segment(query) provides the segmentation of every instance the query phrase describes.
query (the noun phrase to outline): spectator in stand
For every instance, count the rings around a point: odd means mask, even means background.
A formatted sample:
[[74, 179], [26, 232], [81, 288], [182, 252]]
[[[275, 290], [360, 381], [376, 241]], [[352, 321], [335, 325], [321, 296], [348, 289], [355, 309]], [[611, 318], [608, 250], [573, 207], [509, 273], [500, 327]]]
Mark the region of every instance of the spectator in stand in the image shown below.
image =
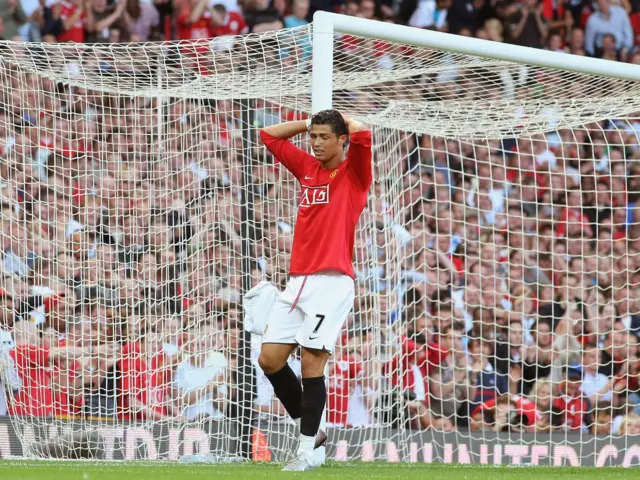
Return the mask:
[[212, 18], [211, 11], [208, 7], [209, 0], [181, 0], [177, 2], [178, 14], [176, 21], [179, 40], [196, 40], [209, 38], [212, 26]]
[[17, 35], [18, 37], [20, 27], [28, 20], [27, 15], [24, 11], [19, 0], [0, 0], [0, 24], [4, 25], [4, 30], [3, 35], [6, 40], [13, 40]]
[[16, 347], [11, 333], [7, 330], [0, 328], [0, 416], [6, 416], [8, 412], [9, 401], [20, 393], [21, 383], [11, 351]]
[[281, 29], [284, 25], [279, 12], [275, 7], [269, 4], [269, 0], [248, 0], [246, 3], [244, 13], [246, 23], [249, 32], [253, 33], [257, 33]]
[[346, 425], [364, 427], [375, 425], [374, 411], [377, 404], [380, 390], [379, 365], [375, 359], [377, 354], [373, 332], [365, 327], [357, 327], [356, 331], [352, 333], [348, 341], [346, 353], [338, 364], [338, 374], [347, 385], [343, 391], [348, 398], [345, 410], [346, 414]]
[[571, 9], [571, 0], [561, 0], [559, 1], [543, 0], [541, 2], [542, 13], [548, 24], [548, 28], [553, 31], [557, 31], [561, 38], [566, 38], [574, 23], [574, 20]]
[[609, 0], [597, 0], [597, 9], [589, 18], [585, 30], [585, 50], [589, 55], [598, 57], [602, 55], [603, 42], [605, 35], [610, 34], [616, 38], [616, 48], [621, 59], [626, 60], [628, 52], [633, 46], [634, 38], [632, 29], [628, 14], [622, 7], [610, 4]]
[[469, 402], [476, 397], [476, 379], [473, 375], [469, 375], [469, 358], [464, 343], [466, 339], [463, 324], [457, 323], [442, 330], [437, 336], [437, 342], [443, 350], [449, 352], [439, 368], [432, 369], [429, 376], [429, 406], [432, 413], [454, 419], [454, 424], [458, 426], [467, 426], [469, 414]]
[[291, 5], [291, 14], [284, 18], [284, 22], [285, 28], [291, 28], [300, 27], [308, 24], [309, 23], [307, 19], [310, 6], [309, 0], [292, 0]]
[[[434, 26], [436, 6], [436, 0], [417, 0], [415, 8], [408, 21], [409, 26], [420, 28], [429, 28]], [[411, 2], [405, 2], [408, 4]]]
[[[50, 416], [55, 413], [62, 414], [74, 413], [69, 410], [73, 405], [69, 398], [69, 394], [74, 395], [76, 390], [79, 385], [73, 382], [73, 371], [70, 381], [68, 370], [64, 365], [89, 355], [90, 351], [88, 347], [43, 345], [39, 336], [38, 328], [32, 322], [20, 321], [14, 329], [16, 346], [10, 353], [14, 359], [22, 386], [20, 393], [16, 397], [11, 412], [17, 415]], [[114, 350], [110, 347], [98, 349], [95, 353], [104, 354], [109, 360], [114, 358]], [[62, 371], [52, 368], [62, 366]]]
[[[520, 380], [522, 372], [522, 362], [524, 353], [523, 340], [523, 330], [522, 323], [518, 320], [510, 320], [507, 328], [499, 335], [495, 350], [495, 366], [497, 371], [503, 374], [507, 374], [512, 373], [511, 378], [516, 379], [512, 372], [514, 368], [518, 370], [518, 380]], [[521, 386], [519, 383], [516, 390], [511, 390], [512, 394], [521, 393]]]
[[535, 405], [539, 417], [537, 421], [537, 430], [544, 432], [549, 430], [552, 420], [552, 402], [554, 398], [553, 393], [553, 386], [547, 377], [536, 381], [531, 389], [527, 398]]
[[566, 47], [563, 47], [563, 41], [561, 33], [558, 31], [550, 31], [547, 41], [547, 49], [554, 52], [567, 53]]
[[226, 365], [222, 365], [216, 356], [212, 358], [212, 343], [215, 339], [212, 334], [213, 330], [209, 325], [205, 331], [201, 326], [194, 325], [189, 333], [186, 345], [188, 357], [178, 365], [174, 384], [182, 417], [190, 421], [217, 420], [223, 418], [227, 400], [227, 388]]
[[442, 363], [448, 353], [439, 345], [431, 340], [432, 335], [426, 325], [418, 327], [409, 322], [410, 328], [408, 332], [412, 336], [400, 338], [401, 351], [384, 367], [384, 373], [390, 377], [391, 383], [395, 388], [400, 388], [409, 395], [412, 402], [411, 408], [419, 424], [429, 424], [429, 417], [424, 416], [422, 407], [426, 406], [428, 398], [429, 374]]
[[502, 395], [491, 399], [478, 406], [471, 416], [475, 417], [479, 411], [490, 411], [490, 419], [495, 419], [495, 423], [490, 421], [491, 430], [498, 432], [503, 432], [534, 431], [542, 418], [534, 403], [525, 397], [514, 395]]
[[591, 413], [592, 406], [588, 399], [583, 396], [581, 392], [581, 385], [583, 376], [581, 366], [575, 366], [567, 369], [562, 380], [558, 386], [557, 396], [553, 402], [554, 415], [557, 417], [558, 426], [568, 431], [587, 432], [591, 424]]
[[613, 408], [608, 402], [602, 402], [597, 404], [593, 411], [593, 421], [591, 429], [591, 433], [598, 435], [610, 435], [612, 432]]
[[69, 327], [63, 339], [56, 338], [55, 330], [51, 329], [46, 348], [58, 347], [63, 349], [78, 350], [84, 353], [75, 358], [64, 358], [54, 363], [52, 371], [54, 396], [63, 399], [55, 403], [57, 409], [65, 414], [81, 414], [113, 417], [116, 413], [117, 402], [116, 383], [117, 371], [115, 367], [120, 357], [120, 348], [113, 342], [114, 336], [112, 332], [107, 333], [106, 329], [99, 331], [97, 322], [93, 323], [90, 319], [80, 317]]
[[158, 38], [158, 30], [160, 26], [160, 17], [157, 9], [154, 4], [145, 2], [144, 3], [139, 0], [126, 0], [126, 8], [123, 13], [124, 27], [128, 33], [139, 41], [148, 41], [154, 38]]
[[236, 36], [247, 32], [247, 26], [243, 16], [239, 11], [228, 11], [223, 4], [217, 4], [213, 7], [213, 11], [218, 15], [212, 15], [214, 26], [212, 33], [212, 37], [229, 36]]
[[379, 20], [377, 13], [377, 7], [376, 3], [372, 0], [360, 0], [360, 7], [357, 16], [363, 18], [371, 20]]
[[490, 18], [485, 21], [484, 28], [487, 35], [487, 39], [493, 41], [497, 42], [501, 42], [505, 39], [503, 37], [504, 29], [502, 23], [498, 19], [494, 18]]
[[635, 436], [640, 435], [640, 416], [634, 415], [626, 415], [622, 420], [620, 428], [620, 435], [624, 436], [628, 435]]
[[452, 0], [452, 4], [448, 11], [448, 33], [461, 34], [466, 31], [468, 35], [473, 35], [480, 26], [484, 23], [484, 19], [481, 14], [486, 2], [485, 0]]
[[525, 0], [520, 7], [519, 11], [507, 18], [505, 28], [508, 33], [507, 38], [509, 42], [518, 45], [536, 48], [542, 48], [548, 35], [548, 24], [542, 13], [544, 5], [536, 0]]
[[621, 324], [613, 324], [611, 330], [605, 335], [605, 339], [602, 348], [598, 372], [603, 374], [609, 378], [620, 374], [627, 367], [627, 359], [632, 356], [636, 356], [636, 351], [630, 351], [631, 344], [629, 334]]
[[615, 35], [611, 34], [606, 34], [602, 40], [602, 50], [600, 58], [607, 60], [616, 61], [620, 60], [620, 55], [617, 50], [616, 39]]
[[573, 27], [570, 34], [569, 39], [569, 53], [576, 55], [586, 55], [585, 46], [585, 37], [584, 30], [579, 27]]
[[581, 391], [589, 401], [591, 405], [596, 405], [601, 402], [611, 402], [613, 387], [618, 379], [616, 376], [610, 378], [598, 372], [598, 369], [601, 364], [600, 359], [601, 353], [597, 346], [591, 344], [586, 346], [583, 352], [583, 360], [582, 369], [584, 373], [583, 381], [581, 387]]
[[161, 338], [158, 334], [151, 332], [144, 335], [136, 337], [136, 341], [128, 344], [122, 351], [122, 359], [118, 362], [119, 382], [118, 388], [119, 412], [121, 418], [140, 420], [160, 420], [170, 417], [178, 417], [178, 411], [174, 407], [171, 396], [172, 372], [169, 362], [170, 357], [165, 354], [162, 348]]
[[553, 341], [554, 337], [551, 328], [551, 323], [543, 319], [539, 319], [532, 325], [532, 344], [525, 345], [522, 354], [522, 394], [528, 395], [533, 385], [538, 381], [546, 378], [550, 375], [553, 356]]
[[60, 20], [62, 29], [57, 36], [57, 42], [67, 42], [84, 43], [85, 39], [85, 28], [87, 27], [86, 0], [64, 0], [55, 4], [52, 8], [52, 15], [54, 20]]
[[487, 341], [482, 341], [477, 338], [472, 338], [469, 342], [469, 365], [470, 385], [475, 388], [476, 395], [472, 402], [472, 407], [486, 400], [508, 392], [509, 386], [509, 382], [507, 376], [496, 371], [494, 364], [495, 360], [493, 357], [493, 344]]
[[14, 325], [17, 320], [16, 315], [16, 307], [14, 303], [13, 297], [9, 295], [6, 291], [0, 289], [0, 329], [7, 329], [8, 332]]
[[46, 0], [38, 0], [38, 4], [29, 17], [29, 28], [22, 33], [24, 39], [35, 41], [41, 40], [48, 41], [48, 39], [54, 40], [58, 35], [62, 33], [64, 27], [60, 18], [54, 18], [53, 14], [53, 10]]
[[87, 37], [87, 43], [101, 43], [108, 42], [111, 36], [110, 31], [113, 28], [120, 28], [122, 25], [122, 17], [127, 5], [127, 0], [118, 0], [114, 3], [111, 3], [106, 0], [88, 0], [89, 7], [86, 11], [87, 19], [86, 31], [88, 32]]

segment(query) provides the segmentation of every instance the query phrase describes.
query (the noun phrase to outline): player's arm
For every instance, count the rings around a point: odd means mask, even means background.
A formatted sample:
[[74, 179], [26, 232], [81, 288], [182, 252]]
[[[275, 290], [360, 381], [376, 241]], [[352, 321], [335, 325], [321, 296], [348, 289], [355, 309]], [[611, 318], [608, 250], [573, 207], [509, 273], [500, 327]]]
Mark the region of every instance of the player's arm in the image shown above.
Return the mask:
[[306, 121], [291, 121], [267, 127], [260, 130], [260, 137], [265, 146], [274, 156], [281, 163], [297, 178], [301, 177], [304, 171], [304, 165], [309, 160], [309, 155], [289, 141], [290, 138], [307, 131]]
[[371, 133], [368, 127], [363, 123], [355, 120], [343, 115], [345, 119], [350, 136], [349, 140], [348, 165], [359, 187], [364, 191], [368, 191], [372, 181], [372, 155], [371, 151], [372, 139]]
[[367, 131], [369, 131], [369, 128], [363, 123], [359, 121], [353, 119], [344, 115], [343, 116], [347, 124], [348, 129], [350, 134], [358, 132]]
[[196, 3], [191, 12], [188, 18], [188, 23], [193, 24], [199, 21], [205, 10], [207, 6], [208, 0], [201, 0]]
[[294, 121], [286, 122], [271, 126], [263, 128], [262, 131], [273, 137], [280, 139], [286, 139], [290, 138], [307, 131], [306, 121], [303, 120], [299, 121]]

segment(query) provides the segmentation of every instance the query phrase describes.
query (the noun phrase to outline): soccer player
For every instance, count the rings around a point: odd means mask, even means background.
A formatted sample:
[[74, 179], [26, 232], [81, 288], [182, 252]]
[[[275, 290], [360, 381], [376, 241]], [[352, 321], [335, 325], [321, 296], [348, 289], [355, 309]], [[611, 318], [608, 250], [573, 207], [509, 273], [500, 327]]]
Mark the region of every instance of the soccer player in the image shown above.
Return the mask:
[[[354, 296], [354, 272], [352, 262], [355, 231], [361, 213], [365, 207], [372, 178], [371, 132], [361, 123], [348, 118], [335, 110], [327, 110], [316, 113], [309, 120], [287, 122], [265, 128], [259, 133], [267, 149], [297, 178], [301, 186], [287, 287], [278, 297], [270, 312], [258, 362], [272, 385], [275, 393], [289, 414], [299, 424], [300, 438], [297, 457], [284, 467], [285, 471], [304, 471], [312, 469], [313, 450], [326, 443], [326, 434], [319, 429], [327, 396], [324, 374], [326, 364], [333, 351], [342, 327], [353, 306]], [[299, 344], [301, 348], [302, 386], [286, 361]], [[308, 131], [314, 156], [295, 146], [287, 139]]]

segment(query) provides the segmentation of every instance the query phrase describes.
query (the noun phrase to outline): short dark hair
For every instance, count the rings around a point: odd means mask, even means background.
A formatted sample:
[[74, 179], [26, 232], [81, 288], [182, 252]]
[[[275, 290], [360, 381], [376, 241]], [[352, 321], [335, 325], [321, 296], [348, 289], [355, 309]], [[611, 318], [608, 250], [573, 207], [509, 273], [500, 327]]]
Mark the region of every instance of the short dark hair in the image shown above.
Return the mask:
[[228, 11], [227, 10], [224, 4], [219, 4], [221, 3], [214, 5], [213, 8], [216, 12], [223, 14], [224, 14]]
[[316, 113], [311, 117], [311, 125], [329, 125], [334, 133], [339, 137], [343, 135], [348, 135], [348, 130], [344, 119], [340, 112], [334, 109], [330, 109], [326, 110], [323, 110]]

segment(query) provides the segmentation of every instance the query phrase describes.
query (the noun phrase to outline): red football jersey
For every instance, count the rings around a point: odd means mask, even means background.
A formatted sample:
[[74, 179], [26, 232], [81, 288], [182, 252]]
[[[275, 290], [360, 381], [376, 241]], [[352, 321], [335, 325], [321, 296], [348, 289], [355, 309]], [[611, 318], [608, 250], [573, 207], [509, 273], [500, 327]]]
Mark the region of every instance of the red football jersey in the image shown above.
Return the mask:
[[369, 188], [372, 182], [371, 132], [367, 131], [355, 132], [350, 135], [350, 144], [346, 160], [333, 170], [324, 170], [316, 158], [297, 147], [287, 139], [278, 139], [261, 130], [261, 139], [269, 150], [300, 182], [301, 190], [291, 256], [290, 275], [307, 275], [329, 270], [339, 271], [354, 278], [352, 260], [355, 231], [361, 213], [366, 206]]
[[348, 426], [347, 420], [349, 411], [351, 397], [353, 393], [351, 390], [354, 385], [353, 382], [362, 378], [363, 374], [362, 366], [359, 360], [352, 356], [346, 355], [340, 361], [336, 362], [331, 365], [327, 393], [327, 423], [334, 425]]
[[589, 415], [590, 406], [587, 400], [582, 397], [570, 397], [562, 396], [554, 400], [553, 407], [563, 412], [565, 420], [564, 425], [571, 430], [578, 430], [590, 424]]
[[211, 27], [211, 37], [217, 37], [234, 35], [238, 35], [244, 32], [247, 27], [243, 16], [238, 12], [228, 12], [225, 18], [223, 25]]
[[[84, 23], [86, 19], [86, 13], [83, 12], [81, 16], [71, 28], [63, 33], [59, 34], [57, 38], [58, 42], [68, 42], [83, 43], [85, 39]], [[66, 20], [71, 18], [79, 7], [76, 5], [63, 1], [59, 3], [60, 7], [60, 20]]]
[[[162, 383], [162, 373], [159, 369], [154, 369], [152, 365], [157, 364], [159, 360], [153, 357], [151, 366], [140, 356], [126, 358], [120, 361], [119, 366], [121, 375], [120, 382], [121, 396], [119, 400], [122, 418], [137, 418], [131, 414], [129, 400], [129, 395], [133, 395], [141, 403], [152, 408], [156, 412], [161, 415], [165, 415], [164, 402], [165, 389]], [[140, 412], [137, 419], [145, 419], [145, 412]]]
[[24, 416], [51, 416], [54, 412], [54, 401], [51, 380], [51, 371], [49, 349], [33, 345], [19, 345], [11, 351], [22, 385], [20, 392], [16, 397], [11, 409], [13, 414]]
[[177, 25], [178, 35], [180, 40], [194, 40], [205, 39], [211, 37], [211, 13], [207, 11], [203, 12], [199, 19], [193, 23], [189, 23], [190, 11], [188, 10], [183, 10], [177, 19]]

